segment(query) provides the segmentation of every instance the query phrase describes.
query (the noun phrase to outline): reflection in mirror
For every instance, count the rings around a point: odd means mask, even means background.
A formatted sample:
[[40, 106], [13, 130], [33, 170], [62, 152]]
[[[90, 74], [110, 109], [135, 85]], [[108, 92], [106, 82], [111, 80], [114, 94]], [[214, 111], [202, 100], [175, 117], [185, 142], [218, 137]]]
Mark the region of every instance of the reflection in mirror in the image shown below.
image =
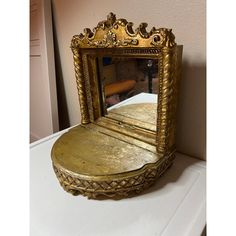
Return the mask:
[[105, 108], [107, 111], [107, 116], [119, 120], [129, 123], [136, 120], [134, 125], [151, 130], [156, 131], [157, 98], [159, 84], [158, 71], [158, 60], [149, 58], [138, 58], [116, 57], [101, 57], [99, 60], [99, 70], [103, 88]]

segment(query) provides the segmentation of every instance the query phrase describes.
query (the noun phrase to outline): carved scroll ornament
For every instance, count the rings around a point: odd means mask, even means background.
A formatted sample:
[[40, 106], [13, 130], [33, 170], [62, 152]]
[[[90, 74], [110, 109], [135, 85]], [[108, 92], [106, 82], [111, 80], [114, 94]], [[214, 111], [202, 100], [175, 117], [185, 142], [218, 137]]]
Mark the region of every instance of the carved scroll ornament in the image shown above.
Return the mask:
[[163, 28], [156, 29], [154, 26], [149, 33], [146, 31], [147, 23], [141, 23], [137, 29], [133, 30], [133, 23], [128, 21], [124, 19], [116, 19], [116, 17], [112, 12], [107, 16], [107, 20], [99, 22], [97, 26], [92, 30], [86, 27], [83, 34], [75, 35], [72, 40], [71, 47], [74, 48], [80, 47], [81, 48], [92, 47], [96, 48], [117, 47], [154, 47], [172, 47], [176, 45], [175, 41], [175, 37], [171, 29]]

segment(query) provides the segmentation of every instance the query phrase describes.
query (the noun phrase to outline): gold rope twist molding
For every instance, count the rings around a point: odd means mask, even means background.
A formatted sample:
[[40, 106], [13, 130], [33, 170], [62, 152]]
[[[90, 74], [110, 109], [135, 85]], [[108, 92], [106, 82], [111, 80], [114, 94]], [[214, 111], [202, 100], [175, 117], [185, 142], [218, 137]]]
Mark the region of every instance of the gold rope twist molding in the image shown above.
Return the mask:
[[72, 47], [73, 56], [74, 60], [74, 64], [76, 80], [78, 93], [79, 97], [80, 106], [81, 114], [81, 122], [82, 124], [86, 124], [90, 122], [88, 109], [87, 104], [86, 94], [85, 85], [83, 77], [83, 71], [81, 54], [78, 51], [78, 50]]
[[159, 111], [158, 118], [159, 122], [158, 123], [158, 144], [157, 148], [158, 152], [163, 153], [165, 153], [168, 148], [169, 142], [168, 144], [169, 137], [171, 134], [174, 120], [173, 119], [173, 108], [175, 108], [171, 105], [173, 101], [174, 97], [174, 87], [175, 85], [174, 80], [175, 78], [173, 62], [174, 55], [173, 51], [168, 53], [164, 53], [162, 61], [163, 65], [163, 72], [162, 81], [160, 81], [160, 91], [161, 95], [159, 95], [160, 99], [160, 107], [158, 107]]

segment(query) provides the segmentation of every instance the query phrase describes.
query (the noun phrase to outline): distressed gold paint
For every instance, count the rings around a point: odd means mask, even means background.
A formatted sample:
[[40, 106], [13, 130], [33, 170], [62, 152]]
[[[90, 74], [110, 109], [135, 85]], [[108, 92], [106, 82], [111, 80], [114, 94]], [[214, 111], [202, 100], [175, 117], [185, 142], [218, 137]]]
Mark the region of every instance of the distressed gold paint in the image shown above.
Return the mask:
[[[110, 13], [105, 21], [100, 22], [92, 31], [86, 28], [84, 33], [73, 37], [71, 44], [74, 60], [75, 73], [81, 110], [82, 124], [70, 130], [64, 134], [55, 142], [51, 153], [54, 170], [59, 181], [64, 190], [74, 195], [81, 194], [90, 198], [99, 198], [99, 196], [114, 198], [127, 197], [139, 193], [154, 183], [157, 178], [162, 175], [173, 162], [175, 149], [175, 130], [178, 83], [180, 77], [181, 65], [182, 46], [177, 46], [174, 35], [170, 29], [162, 28], [157, 29], [153, 27], [150, 32], [146, 31], [147, 24], [143, 23], [134, 31], [131, 23], [123, 19], [116, 19], [114, 14]], [[112, 111], [107, 116], [104, 106], [104, 101], [97, 77], [98, 71], [95, 58], [100, 55], [117, 55], [121, 57], [137, 57], [157, 59], [158, 63], [160, 83], [158, 90], [158, 101], [157, 105], [149, 104], [129, 105]]]

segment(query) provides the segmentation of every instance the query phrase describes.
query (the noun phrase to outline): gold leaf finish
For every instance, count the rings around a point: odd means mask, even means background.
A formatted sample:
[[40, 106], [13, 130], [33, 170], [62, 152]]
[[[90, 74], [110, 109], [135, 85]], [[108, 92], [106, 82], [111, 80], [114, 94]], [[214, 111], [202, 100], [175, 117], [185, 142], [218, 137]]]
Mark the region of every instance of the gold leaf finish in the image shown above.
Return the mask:
[[169, 47], [173, 47], [176, 45], [175, 41], [175, 37], [171, 29], [162, 28], [156, 29], [154, 26], [149, 33], [146, 31], [147, 23], [141, 23], [137, 29], [133, 30], [132, 25], [133, 27], [133, 22], [128, 22], [124, 19], [116, 19], [116, 17], [112, 12], [107, 16], [107, 20], [98, 23], [97, 27], [95, 27], [92, 32], [89, 28], [84, 29], [84, 34], [76, 35], [73, 37], [71, 47], [74, 48], [78, 47], [82, 48], [93, 47], [97, 48], [116, 47]]
[[179, 59], [182, 53], [182, 47], [180, 47], [175, 50], [163, 49], [162, 59], [160, 61], [160, 68], [163, 68], [160, 75], [159, 96], [158, 106], [157, 129], [158, 130], [156, 138], [157, 142], [157, 153], [164, 155], [175, 150], [176, 123], [177, 98], [178, 87], [180, 76], [180, 72], [181, 62]]
[[82, 63], [81, 54], [79, 51], [72, 48], [74, 60], [74, 64], [75, 72], [77, 87], [79, 98], [81, 114], [81, 122], [82, 124], [86, 124], [90, 122], [89, 117], [88, 111], [86, 94], [85, 87], [85, 81], [83, 78], [83, 70]]
[[[175, 44], [175, 37], [171, 29], [153, 27], [150, 32], [146, 32], [147, 23], [141, 23], [137, 29], [133, 30], [133, 23], [123, 19], [117, 19], [114, 14], [110, 13], [105, 20], [100, 22], [93, 30], [86, 28], [83, 34], [73, 36], [71, 44], [74, 60], [74, 64], [81, 114], [81, 125], [68, 131], [55, 142], [51, 153], [54, 170], [59, 181], [64, 190], [75, 195], [81, 194], [90, 198], [106, 197], [115, 199], [126, 197], [139, 193], [154, 183], [157, 178], [162, 175], [173, 162], [175, 149], [176, 117], [178, 87], [181, 71], [182, 47]], [[139, 104], [115, 109], [108, 114], [105, 107], [101, 83], [99, 79], [98, 58], [103, 56], [132, 57], [158, 60], [159, 83], [157, 104]]]
[[169, 156], [161, 159], [159, 162], [142, 169], [138, 171], [125, 176], [106, 176], [105, 180], [100, 179], [96, 180], [88, 178], [85, 176], [78, 176], [72, 173], [59, 168], [55, 165], [53, 165], [54, 170], [59, 181], [64, 190], [74, 195], [82, 194], [82, 195], [87, 197], [96, 199], [101, 197], [117, 199], [128, 197], [135, 195], [140, 193], [152, 185], [171, 165], [175, 156], [172, 154]]

